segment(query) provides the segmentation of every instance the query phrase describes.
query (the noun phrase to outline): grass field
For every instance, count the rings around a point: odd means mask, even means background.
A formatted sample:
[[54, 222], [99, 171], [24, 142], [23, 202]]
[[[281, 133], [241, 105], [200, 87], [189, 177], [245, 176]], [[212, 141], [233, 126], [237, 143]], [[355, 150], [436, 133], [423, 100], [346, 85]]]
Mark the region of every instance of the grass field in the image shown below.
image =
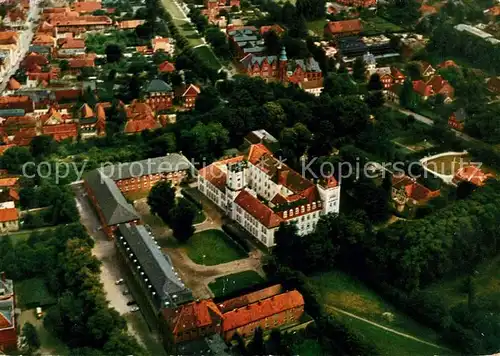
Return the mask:
[[363, 26], [363, 34], [367, 35], [371, 35], [383, 33], [387, 32], [396, 32], [404, 30], [399, 26], [390, 22], [379, 16], [374, 16], [376, 17], [365, 19], [367, 20], [362, 20]]
[[194, 234], [183, 247], [185, 248], [189, 257], [194, 263], [210, 266], [228, 262], [247, 257], [247, 255], [223, 232], [219, 230], [207, 230]]
[[209, 287], [212, 291], [216, 297], [220, 297], [231, 294], [236, 291], [240, 290], [245, 289], [254, 285], [262, 283], [265, 281], [259, 274], [254, 271], [246, 271], [234, 274], [233, 274], [218, 278], [213, 282], [209, 284]]
[[193, 51], [203, 59], [208, 65], [210, 67], [217, 70], [221, 68], [221, 64], [220, 62], [213, 52], [212, 49], [207, 46], [202, 46], [195, 48]]
[[[493, 302], [488, 305], [498, 305], [497, 301], [500, 300], [500, 256], [483, 263], [476, 268], [476, 272], [473, 279], [476, 293], [476, 298]], [[467, 275], [461, 276], [439, 282], [426, 288], [425, 291], [434, 295], [445, 303], [450, 308], [462, 303], [467, 303], [468, 296], [463, 287], [468, 277]]]
[[416, 152], [420, 151], [434, 147], [434, 146], [431, 142], [424, 140], [416, 140], [411, 137], [399, 137], [391, 141], [393, 142], [397, 145], [406, 149], [410, 152]]
[[17, 301], [20, 308], [25, 309], [35, 308], [40, 306], [44, 306], [53, 304], [57, 301], [50, 293], [44, 280], [37, 278], [30, 279], [18, 282], [15, 283], [15, 289], [17, 297]]
[[45, 227], [36, 229], [21, 230], [17, 232], [11, 233], [7, 234], [9, 235], [4, 235], [0, 236], [0, 239], [9, 236], [14, 244], [24, 241], [28, 239], [32, 232], [37, 231], [44, 231], [44, 230], [56, 228], [56, 226], [47, 226], [49, 227]]
[[369, 341], [373, 342], [379, 350], [380, 354], [390, 356], [394, 355], [403, 356], [430, 356], [440, 354], [445, 354], [450, 355], [450, 352], [403, 337], [382, 329], [357, 319], [348, 317], [336, 312], [331, 312], [334, 317], [362, 335]]
[[300, 341], [293, 344], [291, 348], [294, 355], [307, 356], [319, 356], [325, 354], [319, 342], [313, 339], [300, 339]]
[[434, 331], [419, 324], [397, 310], [361, 282], [341, 272], [335, 271], [316, 275], [311, 278], [311, 282], [316, 288], [320, 296], [320, 302], [328, 306], [329, 305], [342, 309], [346, 311], [401, 332], [410, 334], [432, 343], [439, 344], [439, 337]]
[[307, 24], [307, 29], [315, 33], [317, 36], [322, 37], [323, 37], [324, 32], [324, 28], [327, 23], [327, 21], [323, 19], [319, 19], [321, 20], [308, 21]]
[[426, 166], [432, 171], [436, 172], [440, 174], [450, 175], [454, 174], [460, 167], [470, 164], [469, 163], [474, 161], [471, 156], [467, 155], [455, 155], [451, 155], [443, 156], [427, 161]]

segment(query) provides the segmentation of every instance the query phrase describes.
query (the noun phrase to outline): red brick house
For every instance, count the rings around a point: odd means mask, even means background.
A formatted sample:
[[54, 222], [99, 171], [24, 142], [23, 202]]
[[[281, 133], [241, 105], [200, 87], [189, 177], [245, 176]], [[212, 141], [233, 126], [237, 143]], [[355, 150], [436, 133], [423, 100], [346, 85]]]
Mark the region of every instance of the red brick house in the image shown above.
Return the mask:
[[454, 177], [452, 181], [456, 184], [461, 183], [459, 182], [467, 181], [477, 186], [482, 186], [486, 184], [487, 179], [494, 177], [492, 173], [485, 173], [479, 168], [475, 166], [467, 166], [461, 168], [456, 172]]
[[444, 102], [447, 103], [453, 101], [455, 91], [454, 89], [449, 82], [439, 75], [434, 75], [427, 83], [427, 85], [431, 85], [434, 95], [442, 94], [445, 99]]
[[61, 141], [65, 139], [76, 139], [78, 135], [78, 128], [76, 123], [63, 123], [65, 124], [47, 125], [42, 127], [42, 134], [47, 135], [53, 137], [57, 142]]
[[398, 68], [392, 66], [390, 67], [384, 67], [368, 70], [369, 77], [374, 74], [378, 74], [383, 85], [385, 90], [389, 88], [395, 84], [402, 84], [406, 78]]
[[464, 109], [462, 108], [451, 114], [448, 121], [448, 125], [452, 128], [460, 131], [464, 129], [464, 126], [467, 115]]
[[413, 90], [424, 100], [427, 100], [430, 96], [434, 95], [434, 93], [432, 87], [422, 80], [417, 80], [412, 82], [413, 86]]
[[335, 21], [331, 21], [326, 25], [324, 30], [326, 35], [330, 35], [336, 37], [349, 36], [359, 34], [362, 30], [362, 24], [360, 19], [353, 19], [351, 20]]
[[27, 113], [32, 113], [34, 110], [34, 105], [32, 99], [28, 96], [2, 96], [0, 99], [0, 109], [23, 109]]
[[15, 304], [15, 299], [13, 281], [5, 278], [5, 273], [1, 271], [0, 276], [0, 351], [8, 354], [8, 353], [17, 349], [17, 336], [16, 327]]
[[127, 133], [137, 133], [146, 130], [152, 130], [160, 127], [159, 123], [158, 123], [150, 106], [146, 103], [138, 102], [136, 99], [134, 102], [126, 107], [126, 111], [127, 121], [125, 125], [124, 132]]
[[155, 112], [166, 110], [172, 107], [173, 103], [174, 96], [174, 92], [171, 86], [162, 80], [158, 79], [153, 79], [149, 84], [146, 90], [147, 95], [147, 99], [145, 101], [151, 108]]
[[279, 36], [281, 36], [285, 31], [280, 25], [276, 24], [272, 25], [261, 26], [259, 30], [261, 36], [270, 31], [276, 32], [275, 33]]
[[337, 3], [347, 6], [354, 7], [369, 7], [376, 6], [377, 0], [336, 0]]
[[304, 313], [304, 300], [301, 294], [296, 290], [284, 291], [281, 285], [275, 285], [261, 290], [215, 304], [211, 299], [198, 301], [183, 305], [175, 309], [164, 309], [163, 315], [168, 327], [167, 333], [171, 333], [171, 337], [175, 343], [199, 339], [212, 334], [220, 334], [226, 342], [231, 341], [236, 333], [245, 338], [252, 337], [256, 328], [260, 328], [266, 331], [299, 322]]
[[179, 96], [185, 109], [191, 109], [195, 107], [196, 99], [200, 93], [200, 88], [197, 86], [193, 84], [189, 84], [188, 86], [184, 85], [176, 91], [180, 94]]
[[172, 63], [168, 61], [165, 61], [158, 66], [158, 71], [161, 73], [171, 73], [175, 71], [175, 64]]

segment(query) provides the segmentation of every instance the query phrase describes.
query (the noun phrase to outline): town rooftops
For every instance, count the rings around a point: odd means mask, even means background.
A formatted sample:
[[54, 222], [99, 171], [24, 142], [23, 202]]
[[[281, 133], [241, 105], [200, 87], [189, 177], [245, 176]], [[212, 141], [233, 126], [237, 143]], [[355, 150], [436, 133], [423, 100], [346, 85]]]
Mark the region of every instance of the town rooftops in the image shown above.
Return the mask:
[[306, 72], [321, 72], [321, 70], [319, 64], [313, 57], [310, 57], [304, 60], [299, 59], [292, 61], [292, 64], [295, 63], [295, 65], [301, 67], [302, 70]]
[[177, 153], [170, 153], [165, 156], [147, 159], [140, 161], [121, 163], [111, 166], [105, 166], [101, 168], [102, 173], [114, 181], [147, 175], [156, 174], [169, 173], [188, 170], [192, 168], [192, 166], [185, 156]]
[[102, 8], [101, 2], [95, 1], [88, 1], [90, 2], [84, 1], [80, 1], [82, 2], [77, 2], [73, 3], [73, 10], [79, 13], [91, 13]]
[[21, 117], [25, 115], [25, 110], [23, 109], [0, 109], [0, 117]]
[[493, 177], [493, 174], [484, 172], [478, 167], [471, 165], [472, 166], [461, 167], [455, 174], [453, 181], [454, 183], [458, 183], [462, 181], [467, 181], [477, 186], [482, 186], [486, 184], [486, 180]]
[[112, 20], [107, 16], [77, 16], [79, 17], [63, 15], [65, 16], [58, 16], [50, 19], [49, 23], [54, 26], [80, 26], [101, 25], [112, 25]]
[[261, 223], [269, 229], [278, 227], [284, 220], [269, 207], [258, 199], [258, 198], [246, 190], [242, 190], [235, 199], [235, 203]]
[[223, 317], [221, 312], [218, 309], [216, 304], [211, 300], [202, 300], [183, 305], [176, 310], [164, 309], [164, 316], [170, 323], [172, 331], [174, 335], [192, 330], [196, 330], [200, 328], [208, 327], [214, 324], [217, 324], [221, 322]]
[[92, 171], [87, 173], [84, 178], [87, 184], [92, 190], [94, 195], [108, 225], [115, 225], [132, 221], [139, 220], [140, 217], [131, 204], [127, 202], [127, 201], [113, 180], [109, 178], [98, 169]]
[[160, 298], [164, 306], [174, 306], [178, 303], [184, 303], [193, 299], [191, 291], [186, 287], [175, 273], [171, 262], [162, 252], [160, 248], [155, 242], [143, 225], [139, 225], [128, 223], [119, 226], [119, 232], [124, 239], [139, 262], [151, 284]]
[[117, 26], [121, 29], [134, 29], [139, 26], [143, 24], [144, 24], [145, 20], [128, 20], [124, 21], [120, 21]]
[[7, 178], [0, 178], [0, 187], [11, 187], [16, 185], [19, 179], [18, 177], [9, 177]]
[[172, 63], [168, 61], [164, 61], [166, 62], [161, 63], [158, 67], [159, 72], [166, 73], [164, 72], [170, 73], [175, 71], [175, 65]]
[[254, 292], [253, 292], [240, 296], [230, 299], [218, 304], [220, 310], [224, 313], [244, 306], [258, 301], [264, 299], [283, 293], [283, 288], [281, 284], [277, 284]]
[[85, 43], [86, 42], [82, 39], [67, 39], [63, 44], [61, 47], [63, 49], [84, 49], [86, 48]]
[[255, 55], [250, 53], [240, 60], [240, 61], [246, 68], [250, 68], [255, 64], [259, 65], [260, 67], [265, 60], [269, 64], [271, 64], [277, 61], [277, 56], [261, 56]]
[[16, 208], [7, 208], [5, 209], [0, 209], [0, 222], [7, 222], [14, 221], [18, 220], [19, 217], [18, 212]]
[[361, 19], [352, 19], [354, 20], [334, 21], [330, 21], [327, 25], [326, 29], [333, 35], [338, 34], [357, 32], [360, 32], [362, 29], [362, 24], [360, 20]]
[[157, 93], [155, 92], [168, 93], [173, 92], [173, 90], [171, 86], [164, 81], [159, 79], [153, 79], [149, 84], [146, 90], [149, 93]]

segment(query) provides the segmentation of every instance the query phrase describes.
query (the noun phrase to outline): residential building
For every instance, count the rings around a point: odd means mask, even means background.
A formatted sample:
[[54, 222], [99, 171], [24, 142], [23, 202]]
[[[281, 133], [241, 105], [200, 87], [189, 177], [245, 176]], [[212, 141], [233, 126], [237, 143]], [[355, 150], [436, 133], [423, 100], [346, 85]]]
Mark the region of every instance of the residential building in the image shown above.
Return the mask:
[[64, 124], [48, 125], [44, 125], [42, 128], [42, 135], [47, 135], [53, 137], [55, 141], [61, 141], [67, 139], [75, 140], [78, 136], [78, 127], [76, 123], [62, 123]]
[[199, 87], [193, 84], [189, 84], [187, 87], [184, 83], [182, 86], [176, 89], [176, 96], [179, 97], [182, 104], [185, 109], [191, 109], [195, 107], [196, 100], [201, 91]]
[[125, 125], [124, 132], [127, 133], [137, 133], [146, 130], [151, 130], [161, 127], [157, 121], [151, 108], [147, 103], [141, 102], [134, 100], [131, 104], [126, 107], [126, 111], [127, 121]]
[[459, 169], [455, 174], [452, 181], [453, 183], [458, 184], [465, 181], [469, 182], [477, 186], [484, 186], [489, 178], [493, 178], [495, 176], [490, 173], [486, 173], [478, 167], [470, 165], [472, 166], [466, 166]]
[[427, 100], [430, 96], [434, 95], [434, 93], [432, 87], [422, 80], [417, 80], [412, 82], [413, 84], [413, 89], [423, 100]]
[[118, 24], [118, 28], [123, 30], [130, 29], [134, 29], [139, 26], [143, 24], [144, 24], [145, 20], [126, 20], [124, 21], [120, 21]]
[[79, 34], [83, 33], [87, 31], [99, 31], [104, 29], [109, 28], [113, 25], [113, 21], [107, 16], [77, 16], [59, 15], [48, 20], [49, 24], [57, 28], [58, 34], [68, 33]]
[[168, 61], [165, 61], [158, 66], [158, 71], [161, 73], [171, 73], [175, 71], [175, 64]]
[[14, 232], [19, 230], [19, 216], [18, 212], [16, 208], [5, 208], [0, 210], [0, 233], [5, 234], [5, 233]]
[[15, 312], [15, 298], [13, 281], [6, 278], [5, 273], [1, 271], [0, 276], [0, 352], [7, 354], [17, 349], [17, 334], [16, 330], [17, 326], [17, 322]]
[[152, 320], [157, 320], [157, 318], [163, 308], [173, 308], [193, 300], [192, 292], [185, 285], [178, 276], [168, 255], [163, 252], [156, 242], [143, 225], [138, 225], [131, 223], [125, 223], [120, 225], [115, 242], [119, 255], [129, 269], [129, 271], [139, 286], [142, 293], [146, 298], [142, 299], [141, 307], [144, 313], [146, 307], [150, 315]]
[[337, 3], [347, 6], [359, 8], [360, 7], [369, 7], [376, 6], [377, 2], [377, 0], [336, 0]]
[[6, 27], [14, 29], [23, 30], [26, 23], [27, 18], [26, 13], [21, 7], [15, 7], [10, 10], [7, 13], [3, 19], [3, 25]]
[[315, 96], [320, 96], [324, 88], [323, 79], [323, 78], [318, 79], [309, 81], [304, 81], [299, 83], [299, 87], [303, 89], [304, 91], [309, 93]]
[[175, 50], [175, 47], [173, 43], [173, 39], [169, 38], [165, 38], [157, 36], [151, 40], [152, 49], [155, 54], [158, 51], [163, 51], [169, 55], [173, 55]]
[[391, 86], [391, 87], [384, 91], [384, 94], [386, 101], [398, 104], [400, 103], [400, 97], [402, 90], [403, 85], [401, 84], [395, 84]]
[[464, 129], [465, 121], [467, 119], [467, 115], [464, 108], [460, 108], [460, 109], [456, 111], [451, 114], [448, 120], [448, 125], [454, 129], [459, 130], [461, 130], [460, 131]]
[[265, 47], [264, 41], [260, 35], [256, 27], [252, 26], [244, 26], [240, 28], [232, 29], [227, 31], [227, 35], [230, 43], [236, 51], [236, 59], [239, 60], [250, 54], [258, 56], [264, 53], [266, 48]]
[[82, 39], [75, 39], [69, 38], [71, 39], [66, 39], [60, 47], [57, 52], [58, 56], [69, 57], [77, 56], [81, 56], [85, 55], [86, 46], [85, 45], [85, 41]]
[[166, 110], [172, 107], [173, 103], [174, 96], [174, 92], [171, 86], [162, 80], [158, 79], [154, 79], [148, 84], [146, 91], [148, 97], [145, 101], [151, 108], [155, 112]]
[[27, 113], [32, 113], [34, 110], [34, 106], [33, 102], [30, 97], [26, 96], [2, 96], [0, 99], [0, 109], [23, 109]]
[[185, 156], [177, 153], [172, 153], [165, 156], [139, 161], [123, 163], [111, 166], [106, 166], [101, 169], [102, 173], [114, 181], [118, 188], [124, 193], [142, 191], [149, 191], [154, 185], [160, 181], [169, 181], [172, 185], [176, 186], [189, 176], [192, 166]]
[[392, 197], [397, 206], [398, 210], [402, 211], [406, 205], [411, 206], [422, 205], [426, 203], [431, 199], [440, 196], [440, 190], [433, 191], [422, 185], [416, 182], [417, 181], [403, 174], [392, 176]]
[[363, 29], [362, 24], [360, 19], [351, 19], [353, 20], [334, 21], [330, 21], [325, 27], [324, 31], [325, 35], [329, 35], [335, 37], [339, 37], [356, 35], [360, 33]]
[[264, 36], [264, 34], [270, 31], [276, 32], [275, 33], [279, 36], [283, 35], [285, 32], [285, 30], [279, 25], [277, 24], [273, 24], [275, 25], [270, 25], [262, 26], [260, 27], [259, 32], [261, 36]]
[[368, 69], [367, 73], [370, 78], [374, 73], [378, 74], [383, 85], [385, 90], [389, 88], [395, 84], [400, 84], [404, 83], [405, 77], [399, 69], [393, 66], [388, 67], [383, 67]]
[[214, 334], [220, 334], [226, 342], [230, 342], [236, 333], [245, 338], [251, 338], [256, 328], [260, 328], [266, 331], [300, 323], [304, 312], [304, 300], [302, 296], [297, 290], [284, 291], [282, 285], [276, 285], [261, 290], [215, 304], [211, 299], [202, 300], [183, 305], [177, 308], [165, 308], [163, 314], [167, 327], [168, 338], [176, 344], [199, 339]]
[[80, 117], [78, 121], [80, 132], [82, 138], [86, 138], [105, 135], [106, 119], [106, 115], [103, 103], [99, 103], [95, 105], [95, 110], [92, 110], [88, 104], [83, 104], [80, 110]]
[[314, 184], [281, 162], [262, 144], [255, 144], [250, 146], [248, 155], [221, 160], [201, 169], [198, 175], [198, 189], [224, 211], [230, 218], [234, 220], [265, 246], [270, 247], [275, 245], [274, 238], [274, 232], [282, 222], [296, 222], [299, 234], [304, 235], [314, 231], [321, 214], [338, 213], [340, 200], [340, 186], [333, 176], [318, 183]]
[[435, 95], [441, 94], [444, 98], [444, 102], [447, 103], [453, 101], [454, 97], [455, 90], [454, 89], [449, 82], [439, 75], [435, 75], [426, 83], [431, 86], [434, 94]]
[[421, 70], [421, 74], [424, 78], [432, 76], [436, 73], [436, 71], [432, 66], [430, 63], [422, 61], [421, 63], [420, 61]]

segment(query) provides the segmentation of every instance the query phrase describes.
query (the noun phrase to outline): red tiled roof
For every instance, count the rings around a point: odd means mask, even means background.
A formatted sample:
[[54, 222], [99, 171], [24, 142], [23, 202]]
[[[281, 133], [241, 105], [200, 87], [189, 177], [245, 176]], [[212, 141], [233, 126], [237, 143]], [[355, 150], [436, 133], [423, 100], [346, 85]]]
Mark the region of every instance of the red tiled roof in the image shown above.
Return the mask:
[[19, 193], [14, 189], [9, 189], [9, 195], [13, 200], [18, 201], [20, 200]]
[[439, 68], [447, 68], [451, 67], [458, 68], [458, 65], [452, 60], [446, 60], [438, 65]]
[[11, 44], [16, 44], [18, 40], [19, 36], [17, 32], [11, 31], [1, 31], [0, 34], [0, 44], [4, 45]]
[[21, 84], [13, 77], [11, 79], [10, 77], [7, 88], [14, 91], [19, 89], [21, 88]]
[[456, 173], [453, 179], [454, 182], [468, 181], [477, 186], [483, 186], [488, 178], [493, 177], [493, 174], [489, 173], [488, 174], [484, 173], [481, 169], [475, 166], [467, 166], [459, 169]]
[[274, 228], [279, 226], [284, 220], [270, 208], [247, 191], [243, 189], [238, 195], [235, 200], [235, 203], [248, 213], [251, 215], [267, 228]]
[[437, 8], [431, 5], [426, 4], [422, 4], [419, 10], [422, 14], [434, 14], [438, 12]]
[[448, 81], [447, 81], [439, 75], [434, 75], [426, 84], [431, 86], [434, 92], [434, 94], [443, 94], [448, 97], [453, 98], [454, 96], [454, 88], [450, 85]]
[[118, 23], [118, 27], [121, 29], [134, 29], [139, 26], [143, 24], [144, 24], [145, 20], [125, 20], [127, 21], [122, 21]]
[[277, 24], [273, 24], [275, 25], [261, 26], [260, 29], [260, 34], [263, 35], [268, 32], [270, 31], [274, 31], [277, 35], [279, 35], [286, 31], [279, 25]]
[[170, 322], [173, 335], [191, 330], [206, 327], [216, 323], [220, 323], [223, 317], [215, 304], [212, 300], [202, 300], [183, 305], [175, 310], [164, 309], [164, 315]]
[[12, 327], [12, 323], [11, 322], [4, 314], [0, 312], [0, 330], [3, 329], [7, 328]]
[[28, 96], [1, 96], [0, 99], [0, 108], [5, 109], [13, 109], [17, 108], [21, 109], [25, 109], [26, 112], [33, 112], [33, 104], [32, 99]]
[[226, 175], [217, 165], [213, 164], [199, 170], [199, 175], [203, 177], [213, 185], [219, 189], [219, 190], [224, 191], [224, 190], [226, 183], [226, 179], [227, 179]]
[[81, 39], [67, 39], [63, 44], [61, 47], [63, 49], [82, 49], [86, 48], [85, 43], [85, 41]]
[[491, 15], [495, 16], [499, 16], [500, 14], [500, 6], [496, 5], [498, 6], [494, 6], [488, 9], [488, 13]]
[[16, 208], [7, 208], [5, 209], [0, 209], [0, 222], [6, 222], [18, 220], [19, 214], [18, 216], [18, 212]]
[[440, 192], [439, 190], [435, 191], [432, 191], [426, 187], [418, 183], [414, 182], [413, 183], [406, 186], [405, 185], [405, 190], [407, 197], [408, 197], [415, 200], [419, 202], [428, 200], [431, 198], [439, 196]]
[[261, 157], [267, 154], [273, 154], [268, 150], [265, 145], [258, 143], [260, 144], [257, 144], [251, 145], [250, 150], [248, 156], [248, 161], [255, 165], [257, 164]]
[[352, 19], [354, 20], [335, 21], [331, 21], [327, 24], [327, 28], [330, 33], [333, 34], [338, 34], [354, 32], [360, 32], [362, 29], [362, 24], [360, 20], [361, 19]]
[[223, 331], [228, 331], [274, 315], [284, 311], [299, 307], [304, 306], [304, 300], [301, 294], [297, 291], [293, 290], [249, 305], [235, 310], [224, 313], [223, 327]]
[[73, 8], [76, 12], [81, 13], [91, 13], [102, 8], [101, 2], [76, 2], [73, 4]]
[[230, 311], [261, 300], [266, 299], [271, 297], [283, 293], [283, 288], [281, 284], [277, 284], [254, 292], [253, 292], [240, 296], [224, 301], [218, 305], [220, 310], [224, 313], [225, 312]]
[[420, 80], [415, 80], [417, 81], [413, 81], [413, 90], [419, 95], [427, 97], [433, 95], [433, 91], [431, 86], [426, 84], [424, 81]]
[[54, 91], [55, 95], [56, 101], [69, 100], [77, 100], [82, 93], [82, 89], [65, 89], [67, 90], [62, 90]]
[[26, 15], [24, 11], [19, 8], [14, 8], [14, 9], [8, 12], [6, 16], [12, 21], [14, 22], [18, 20], [18, 19], [22, 20], [26, 20]]
[[107, 16], [86, 16], [72, 17], [66, 15], [62, 17], [60, 16], [49, 19], [51, 25], [58, 26], [76, 26], [97, 25], [112, 25], [112, 20]]
[[405, 75], [397, 68], [393, 66], [390, 67], [392, 77], [396, 79], [404, 79], [405, 77]]
[[172, 63], [168, 61], [164, 61], [166, 62], [161, 63], [158, 67], [159, 72], [165, 73], [166, 72], [170, 73], [175, 71], [175, 65]]
[[20, 146], [28, 146], [31, 142], [33, 138], [37, 136], [36, 128], [21, 128], [16, 132], [12, 141], [13, 144]]
[[124, 132], [129, 133], [133, 133], [140, 132], [144, 130], [150, 130], [155, 129], [159, 127], [159, 125], [155, 119], [152, 110], [150, 106], [145, 103], [135, 101], [126, 108], [126, 113], [128, 120], [125, 126]]
[[68, 138], [76, 138], [78, 135], [77, 123], [63, 123], [65, 124], [48, 125], [42, 127], [42, 135], [49, 135], [53, 137], [57, 141], [59, 141]]
[[71, 68], [76, 69], [87, 67], [95, 67], [95, 62], [93, 58], [73, 58], [68, 61]]
[[195, 84], [190, 84], [187, 89], [186, 89], [182, 95], [184, 97], [189, 96], [187, 97], [196, 96], [200, 93], [200, 88], [194, 85]]
[[19, 179], [18, 177], [11, 177], [7, 178], [0, 178], [0, 187], [11, 187], [17, 184], [17, 183]]

